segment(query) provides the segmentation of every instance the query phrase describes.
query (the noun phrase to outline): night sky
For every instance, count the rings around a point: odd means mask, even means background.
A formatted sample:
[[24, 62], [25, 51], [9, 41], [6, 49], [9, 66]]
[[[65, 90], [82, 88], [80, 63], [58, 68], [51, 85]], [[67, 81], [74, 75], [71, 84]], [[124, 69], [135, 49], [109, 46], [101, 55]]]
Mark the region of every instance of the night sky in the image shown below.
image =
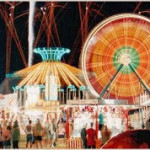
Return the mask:
[[[71, 53], [64, 56], [63, 61], [70, 64], [74, 66], [78, 66], [80, 53], [82, 47], [80, 29], [80, 18], [78, 6], [78, 2], [62, 2], [64, 3], [59, 2], [60, 5], [65, 5], [65, 8], [59, 8], [55, 9], [56, 21], [57, 28], [60, 41], [60, 45], [57, 40], [54, 33], [52, 32], [55, 41], [51, 42], [51, 46], [59, 46], [65, 47], [71, 49]], [[91, 9], [95, 11], [89, 12], [88, 17], [88, 32], [92, 31], [92, 28], [104, 19], [110, 16], [121, 13], [134, 13], [138, 14], [139, 11], [147, 11], [150, 7], [150, 2], [142, 2], [139, 6], [135, 12], [135, 10], [139, 2], [91, 2]], [[27, 61], [28, 55], [28, 13], [27, 14], [14, 20], [15, 28], [19, 37], [26, 59]], [[0, 82], [4, 81], [6, 71], [5, 67], [7, 62], [6, 61], [6, 28], [7, 24], [5, 23], [3, 18], [0, 13]], [[25, 67], [21, 58], [14, 40], [12, 40], [11, 46], [10, 73], [24, 68]], [[23, 2], [18, 6], [16, 7], [14, 15], [17, 16], [29, 11], [29, 2]], [[43, 32], [39, 41], [36, 47], [46, 47], [46, 34], [47, 33]], [[35, 34], [35, 38], [38, 32], [41, 21], [41, 16], [35, 20], [34, 24]], [[40, 12], [40, 8], [44, 6], [46, 2], [36, 2], [36, 13]], [[41, 57], [37, 55], [34, 55], [33, 65], [34, 64], [41, 61]], [[8, 7], [6, 12], [9, 14], [9, 6], [4, 5], [4, 2], [0, 2], [1, 10], [4, 6]], [[150, 12], [142, 13], [142, 15], [150, 17]], [[82, 8], [85, 8], [87, 2], [82, 2]], [[101, 13], [96, 15], [96, 14], [96, 10]]]

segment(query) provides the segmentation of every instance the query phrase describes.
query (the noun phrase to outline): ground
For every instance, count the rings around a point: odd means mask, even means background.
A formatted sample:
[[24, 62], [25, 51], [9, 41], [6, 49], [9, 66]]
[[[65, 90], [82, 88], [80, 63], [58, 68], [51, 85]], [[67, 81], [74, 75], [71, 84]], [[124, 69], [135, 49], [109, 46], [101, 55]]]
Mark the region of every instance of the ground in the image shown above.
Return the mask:
[[[56, 149], [54, 148], [60, 149], [65, 149], [66, 147], [66, 146], [65, 142], [60, 142], [62, 141], [58, 140], [56, 142], [56, 147], [55, 148], [50, 147], [49, 143], [48, 145], [43, 144], [43, 149]], [[24, 135], [22, 135], [20, 140], [19, 143], [19, 148], [26, 148], [26, 136]], [[33, 145], [33, 149], [36, 149], [35, 145]]]

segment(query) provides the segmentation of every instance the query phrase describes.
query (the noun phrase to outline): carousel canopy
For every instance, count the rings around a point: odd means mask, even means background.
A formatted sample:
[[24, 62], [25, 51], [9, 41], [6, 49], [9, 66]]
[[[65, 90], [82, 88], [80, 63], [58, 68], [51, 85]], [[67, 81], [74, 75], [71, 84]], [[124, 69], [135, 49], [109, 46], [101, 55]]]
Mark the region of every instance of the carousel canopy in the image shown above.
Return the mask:
[[21, 87], [27, 85], [45, 85], [47, 75], [51, 75], [55, 76], [56, 82], [58, 85], [62, 86], [66, 86], [74, 84], [75, 85], [78, 87], [82, 86], [84, 84], [75, 76], [82, 73], [82, 71], [81, 70], [64, 63], [60, 62], [53, 62], [49, 61], [51, 62], [42, 62], [32, 66], [19, 71], [14, 74], [19, 75], [23, 77], [23, 79], [19, 84], [18, 86]]
[[62, 87], [72, 85], [74, 85], [78, 87], [82, 86], [83, 84], [76, 76], [80, 74], [82, 74], [82, 72], [81, 70], [77, 68], [64, 63], [60, 62], [61, 58], [65, 53], [69, 53], [70, 51], [69, 49], [61, 48], [57, 47], [55, 48], [38, 48], [34, 49], [34, 52], [40, 54], [43, 60], [43, 62], [36, 64], [32, 66], [19, 71], [14, 74], [17, 75], [24, 77], [23, 78], [23, 80], [17, 85], [20, 87], [27, 85], [45, 85], [46, 81], [46, 76], [51, 75], [52, 75], [55, 77], [55, 81], [57, 84], [58, 85]]

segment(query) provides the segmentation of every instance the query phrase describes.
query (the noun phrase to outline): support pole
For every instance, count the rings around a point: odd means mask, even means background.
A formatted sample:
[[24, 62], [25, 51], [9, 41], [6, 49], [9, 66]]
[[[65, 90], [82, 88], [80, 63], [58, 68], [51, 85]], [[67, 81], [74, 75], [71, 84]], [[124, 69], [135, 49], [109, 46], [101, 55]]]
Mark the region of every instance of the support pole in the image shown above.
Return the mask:
[[98, 96], [98, 100], [102, 100], [104, 95], [109, 87], [110, 87], [110, 85], [113, 81], [123, 66], [123, 64], [121, 64], [118, 69], [116, 73], [114, 75], [110, 80], [103, 90], [101, 92], [99, 98]]
[[127, 109], [125, 113], [126, 119], [127, 119], [126, 124], [126, 130], [130, 129], [129, 128], [129, 109]]
[[67, 115], [66, 113], [67, 117], [66, 126], [66, 138], [69, 139], [70, 138], [69, 125], [70, 127], [69, 122], [69, 116], [70, 118], [69, 114], [70, 112], [68, 107], [67, 109], [67, 113], [66, 111]]
[[130, 63], [129, 66], [139, 80], [139, 81], [149, 95], [150, 97], [150, 92], [147, 85], [143, 82], [141, 78], [138, 74], [134, 69]]
[[96, 121], [95, 124], [96, 129], [95, 127], [96, 131], [96, 139], [98, 139], [98, 119], [97, 121], [98, 117], [98, 112], [96, 111], [95, 118]]

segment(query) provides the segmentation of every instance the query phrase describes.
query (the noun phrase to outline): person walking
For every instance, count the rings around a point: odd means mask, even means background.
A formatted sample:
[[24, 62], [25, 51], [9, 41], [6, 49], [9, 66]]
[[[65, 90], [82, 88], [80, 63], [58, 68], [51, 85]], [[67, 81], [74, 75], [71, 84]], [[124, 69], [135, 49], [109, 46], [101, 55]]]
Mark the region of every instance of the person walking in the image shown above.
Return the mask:
[[7, 128], [3, 128], [2, 134], [3, 142], [3, 148], [6, 149], [10, 149], [11, 147], [11, 130], [10, 126], [7, 126]]
[[58, 123], [57, 128], [57, 132], [58, 138], [65, 138], [66, 134], [66, 130], [65, 126], [66, 128], [66, 124], [63, 119], [64, 118], [61, 118]]
[[101, 111], [98, 117], [99, 121], [99, 130], [101, 131], [104, 125], [104, 116], [102, 110]]
[[3, 149], [3, 143], [2, 130], [2, 126], [0, 124], [0, 149]]
[[45, 124], [44, 122], [43, 133], [43, 144], [47, 146], [49, 144], [50, 140], [50, 131], [49, 131], [50, 129], [50, 125], [49, 120], [46, 120]]
[[149, 130], [150, 130], [150, 117], [146, 122], [146, 129]]
[[33, 131], [32, 122], [33, 121], [29, 120], [29, 124], [27, 125], [25, 130], [26, 136], [26, 148], [28, 148], [29, 147], [29, 143], [30, 144], [30, 148], [32, 148], [33, 136]]
[[55, 143], [56, 139], [56, 124], [54, 119], [52, 119], [51, 132], [51, 136], [52, 142], [50, 146], [53, 147], [57, 146], [56, 145], [56, 141]]
[[14, 123], [14, 124], [12, 128], [12, 137], [13, 147], [14, 149], [18, 149], [19, 148], [18, 145], [20, 138], [20, 130], [18, 125], [18, 121], [16, 120]]
[[87, 135], [86, 130], [87, 124], [85, 125], [84, 126], [81, 131], [81, 137], [83, 145], [83, 148], [86, 149], [87, 148], [87, 144], [86, 133]]
[[91, 123], [91, 127], [86, 131], [87, 143], [87, 147], [90, 148], [95, 148], [95, 143], [96, 145], [95, 141], [96, 143], [96, 132], [93, 128], [93, 123]]
[[104, 125], [101, 131], [102, 139], [102, 145], [103, 145], [109, 140], [111, 136], [111, 131], [107, 128], [106, 124], [105, 127]]
[[37, 123], [35, 125], [33, 129], [33, 133], [35, 142], [36, 148], [39, 148], [39, 144], [42, 149], [42, 140], [43, 128], [39, 119], [37, 119]]

